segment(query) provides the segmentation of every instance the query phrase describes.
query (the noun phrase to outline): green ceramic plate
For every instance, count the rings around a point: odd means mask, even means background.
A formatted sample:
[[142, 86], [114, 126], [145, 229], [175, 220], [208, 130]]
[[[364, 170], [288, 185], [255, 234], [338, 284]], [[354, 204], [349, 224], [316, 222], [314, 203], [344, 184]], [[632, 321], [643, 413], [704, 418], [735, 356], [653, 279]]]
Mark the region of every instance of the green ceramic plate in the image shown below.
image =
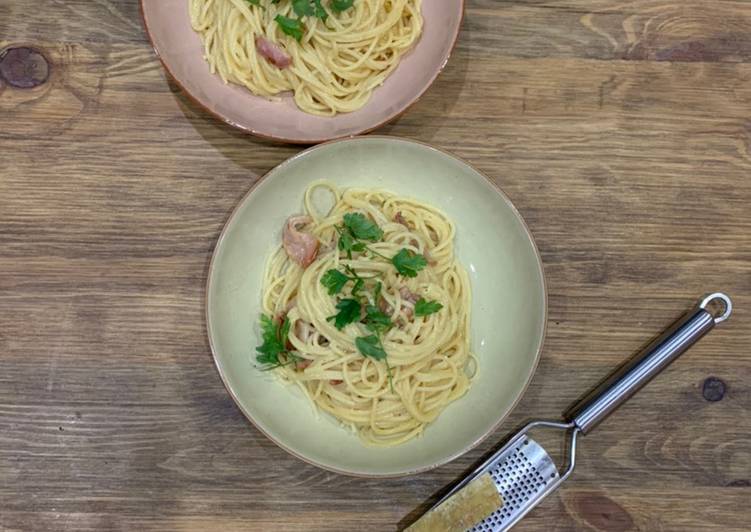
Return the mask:
[[[507, 197], [487, 178], [454, 156], [423, 144], [396, 138], [370, 136], [332, 142], [304, 151], [276, 167], [248, 193], [230, 217], [218, 241], [208, 274], [207, 315], [209, 339], [218, 371], [231, 396], [250, 421], [278, 445], [299, 458], [326, 469], [347, 474], [367, 476], [397, 476], [417, 473], [444, 464], [472, 448], [497, 428], [522, 395], [537, 366], [546, 325], [546, 293], [541, 259], [527, 227]], [[292, 387], [286, 387], [254, 368], [255, 346], [260, 344], [258, 326], [262, 273], [266, 257], [279, 242], [284, 221], [290, 215], [301, 212], [303, 192], [311, 181], [327, 177], [342, 187], [379, 187], [433, 204], [447, 213], [457, 223], [457, 257], [469, 272], [473, 293], [471, 345], [479, 360], [479, 375], [466, 395], [449, 406], [421, 437], [395, 448], [370, 448], [326, 414], [316, 415], [304, 397]]]

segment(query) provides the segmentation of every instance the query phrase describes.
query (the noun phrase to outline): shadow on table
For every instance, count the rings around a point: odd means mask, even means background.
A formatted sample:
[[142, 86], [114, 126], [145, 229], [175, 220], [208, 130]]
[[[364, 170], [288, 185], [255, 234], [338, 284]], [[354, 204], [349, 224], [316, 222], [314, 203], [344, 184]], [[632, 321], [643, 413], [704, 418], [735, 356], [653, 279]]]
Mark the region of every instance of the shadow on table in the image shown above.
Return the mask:
[[[210, 144], [219, 152], [238, 166], [252, 172], [257, 176], [265, 174], [270, 169], [295, 153], [306, 147], [276, 142], [251, 135], [229, 125], [213, 116], [191, 100], [173, 80], [168, 79], [169, 87], [186, 119], [206, 142]], [[259, 161], [277, 161], [270, 167], [259, 167]]]
[[470, 63], [471, 31], [465, 20], [455, 48], [443, 71], [418, 101], [398, 118], [373, 133], [377, 134], [402, 136], [429, 143], [433, 140], [444, 125], [462, 120], [452, 112], [461, 97], [467, 79]]

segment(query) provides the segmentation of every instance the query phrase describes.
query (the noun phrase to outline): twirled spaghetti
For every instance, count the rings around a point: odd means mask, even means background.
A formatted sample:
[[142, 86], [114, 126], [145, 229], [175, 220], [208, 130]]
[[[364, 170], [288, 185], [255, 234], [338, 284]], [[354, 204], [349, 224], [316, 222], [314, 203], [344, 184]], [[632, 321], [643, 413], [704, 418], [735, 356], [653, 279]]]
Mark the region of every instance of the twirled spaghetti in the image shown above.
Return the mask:
[[[277, 4], [271, 0], [189, 0], [192, 25], [203, 39], [206, 58], [213, 73], [218, 73], [223, 80], [244, 86], [256, 95], [271, 97], [285, 91], [293, 91], [297, 107], [308, 113], [327, 116], [357, 110], [366, 104], [375, 88], [381, 85], [420, 36], [422, 25], [420, 10], [421, 0], [356, 0], [344, 4], [352, 6], [336, 12], [337, 0], [310, 0], [311, 4], [295, 4], [295, 0], [280, 0]], [[303, 16], [301, 9], [309, 9], [318, 15]]]
[[[340, 190], [327, 181], [317, 181], [306, 190], [304, 202], [306, 217], [292, 217], [285, 228], [283, 243], [271, 256], [264, 272], [262, 310], [279, 324], [287, 322], [288, 332], [281, 338], [289, 352], [280, 356], [275, 372], [285, 381], [296, 384], [316, 406], [356, 430], [365, 443], [384, 446], [400, 444], [418, 435], [453, 401], [465, 393], [471, 382], [467, 369], [471, 359], [469, 331], [471, 295], [468, 275], [454, 258], [455, 227], [450, 219], [432, 206], [381, 190], [359, 189]], [[319, 189], [326, 189], [334, 196], [334, 206], [326, 215], [316, 212], [312, 194]], [[363, 337], [382, 347], [385, 359], [363, 355]], [[348, 317], [350, 322], [338, 329], [339, 319], [345, 305], [341, 301], [357, 302], [357, 313]], [[379, 236], [359, 241], [367, 226]], [[416, 269], [411, 269], [399, 262], [397, 256], [405, 258]], [[376, 327], [374, 317], [379, 315], [386, 327]], [[356, 238], [342, 243], [347, 236]]]

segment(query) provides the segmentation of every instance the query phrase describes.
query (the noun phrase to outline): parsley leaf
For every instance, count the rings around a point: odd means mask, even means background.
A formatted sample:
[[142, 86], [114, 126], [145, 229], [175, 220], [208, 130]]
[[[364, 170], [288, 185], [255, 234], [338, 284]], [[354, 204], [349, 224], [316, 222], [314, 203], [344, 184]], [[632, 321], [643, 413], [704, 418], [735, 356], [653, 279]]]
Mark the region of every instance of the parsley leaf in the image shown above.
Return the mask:
[[426, 316], [435, 313], [439, 311], [443, 308], [443, 305], [436, 301], [428, 301], [421, 297], [415, 304], [414, 311], [414, 315], [419, 317], [422, 316]]
[[364, 281], [363, 279], [358, 277], [355, 280], [351, 293], [354, 296], [356, 296], [360, 290], [364, 287]]
[[300, 20], [291, 18], [278, 14], [274, 19], [280, 27], [283, 33], [293, 37], [298, 41], [301, 41], [304, 33], [304, 26]]
[[357, 337], [355, 341], [356, 346], [363, 356], [372, 358], [376, 360], [385, 360], [387, 356], [379, 339], [376, 335], [371, 335], [364, 337]]
[[391, 260], [392, 263], [401, 275], [408, 277], [416, 277], [418, 272], [427, 266], [427, 261], [423, 256], [405, 248], [402, 248]]
[[328, 14], [324, 8], [321, 2], [321, 0], [314, 0], [315, 14], [316, 17], [324, 21], [328, 18]]
[[339, 271], [335, 269], [329, 269], [321, 278], [321, 282], [327, 289], [329, 295], [334, 295], [340, 292], [344, 286], [350, 279], [350, 278]]
[[376, 223], [372, 222], [361, 213], [346, 213], [343, 218], [343, 226], [334, 226], [339, 235], [338, 244], [338, 250], [346, 252], [348, 258], [352, 259], [352, 252], [362, 252], [368, 249], [364, 243], [359, 240], [375, 242], [383, 238], [383, 232]]
[[[364, 287], [366, 279], [372, 279], [378, 276], [378, 274], [373, 275], [368, 277], [361, 277], [352, 267], [348, 265], [344, 265], [345, 270], [351, 275], [350, 280], [355, 281], [351, 292], [353, 296], [356, 296]], [[377, 283], [380, 284], [380, 282]]]
[[304, 16], [314, 16], [324, 21], [328, 18], [328, 14], [322, 4], [321, 0], [292, 0], [292, 6], [293, 10], [300, 18]]
[[363, 322], [369, 330], [377, 334], [381, 334], [387, 332], [393, 325], [393, 324], [388, 315], [381, 311], [378, 307], [371, 305], [366, 305], [366, 315]]
[[328, 320], [334, 320], [335, 327], [340, 330], [345, 326], [351, 323], [353, 323], [359, 320], [361, 311], [361, 303], [355, 299], [342, 299], [336, 304], [336, 308], [339, 312], [335, 315], [328, 318]]
[[248, 4], [256, 6], [263, 7], [260, 3], [260, 0], [245, 0]]
[[359, 240], [364, 240], [374, 242], [383, 239], [383, 232], [378, 225], [370, 220], [360, 213], [346, 213], [343, 218], [344, 225], [350, 232], [353, 237]]
[[266, 369], [272, 369], [286, 364], [278, 357], [285, 355], [292, 358], [286, 348], [286, 344], [290, 326], [290, 320], [285, 318], [284, 322], [279, 324], [274, 323], [273, 319], [266, 315], [261, 315], [261, 325], [263, 344], [255, 348], [259, 354], [255, 357], [258, 363], [272, 366]]
[[359, 241], [358, 243], [349, 231], [337, 226], [334, 228], [339, 232], [340, 236], [338, 243], [338, 249], [347, 253], [347, 258], [352, 259], [352, 252], [361, 252], [365, 250], [365, 245]]
[[292, 0], [292, 6], [293, 10], [299, 17], [306, 16], [311, 16], [315, 13], [313, 5], [311, 5], [310, 0]]
[[379, 281], [377, 281], [374, 290], [374, 298], [373, 300], [376, 305], [378, 304], [378, 300], [380, 299], [382, 290], [382, 283]]
[[331, 5], [332, 9], [337, 12], [341, 12], [346, 10], [353, 6], [354, 0], [332, 0]]

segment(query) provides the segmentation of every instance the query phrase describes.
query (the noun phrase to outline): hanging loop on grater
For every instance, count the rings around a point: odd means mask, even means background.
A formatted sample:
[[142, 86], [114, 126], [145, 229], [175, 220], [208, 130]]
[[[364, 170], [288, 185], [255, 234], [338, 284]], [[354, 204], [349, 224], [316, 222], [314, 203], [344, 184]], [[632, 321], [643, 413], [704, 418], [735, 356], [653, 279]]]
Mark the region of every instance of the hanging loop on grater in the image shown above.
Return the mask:
[[725, 310], [718, 316], [714, 317], [714, 323], [718, 324], [728, 319], [732, 312], [732, 302], [728, 296], [723, 293], [717, 292], [708, 295], [703, 299], [699, 305], [699, 308], [707, 310], [707, 307], [714, 303], [721, 302]]

